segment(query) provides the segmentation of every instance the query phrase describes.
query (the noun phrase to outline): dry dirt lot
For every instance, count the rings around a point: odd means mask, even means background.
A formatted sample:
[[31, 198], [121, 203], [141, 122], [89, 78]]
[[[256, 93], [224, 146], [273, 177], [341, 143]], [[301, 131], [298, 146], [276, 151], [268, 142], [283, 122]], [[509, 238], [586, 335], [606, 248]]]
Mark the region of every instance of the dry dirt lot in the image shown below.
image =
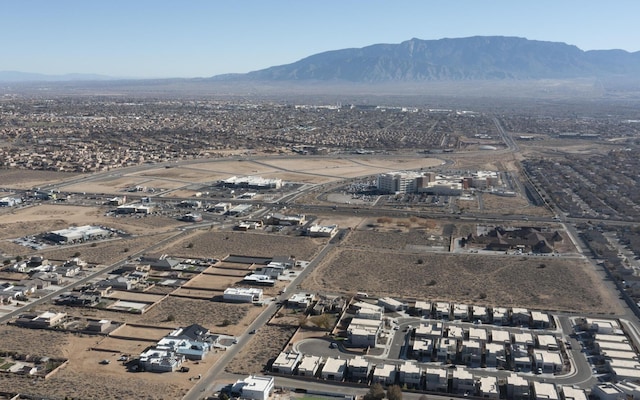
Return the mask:
[[105, 358], [115, 359], [110, 353], [87, 351], [89, 347], [95, 346], [101, 338], [93, 336], [76, 336], [59, 332], [27, 329], [10, 326], [1, 326], [0, 331], [1, 348], [22, 353], [69, 359], [69, 363], [46, 380], [35, 380], [31, 378], [12, 374], [0, 374], [0, 387], [4, 391], [44, 396], [42, 398], [56, 398], [61, 399], [67, 396], [74, 398], [99, 400], [132, 398], [141, 399], [177, 399], [187, 390], [189, 382], [183, 383], [185, 377], [180, 375], [175, 380], [160, 374], [131, 374], [124, 372], [124, 368], [115, 362], [108, 366], [99, 365], [99, 361]]
[[79, 175], [75, 173], [71, 173], [48, 171], [39, 171], [8, 169], [2, 169], [0, 172], [0, 181], [2, 185], [17, 189], [30, 189], [44, 184], [48, 184], [62, 180], [72, 178]]
[[226, 368], [226, 372], [241, 374], [254, 374], [263, 370], [270, 360], [276, 358], [289, 341], [296, 329], [295, 327], [274, 325], [265, 325], [253, 335], [252, 339], [228, 365]]
[[320, 247], [326, 243], [326, 239], [319, 238], [299, 237], [261, 233], [239, 232], [198, 231], [191, 236], [165, 248], [162, 253], [171, 254], [176, 257], [193, 258], [205, 258], [210, 257], [223, 258], [230, 254], [235, 254], [266, 257], [294, 255], [297, 259], [308, 260], [319, 251]]
[[214, 290], [223, 291], [227, 288], [236, 284], [243, 279], [242, 277], [232, 276], [226, 276], [214, 275], [202, 274], [192, 279], [186, 284], [182, 286], [184, 289], [195, 288], [202, 288]]
[[613, 308], [617, 302], [601, 283], [600, 278], [589, 263], [583, 260], [555, 257], [533, 257], [494, 255], [432, 253], [402, 253], [389, 249], [359, 249], [342, 247], [328, 256], [302, 284], [302, 288], [310, 291], [350, 293], [361, 291], [381, 296], [462, 302], [494, 306], [517, 306], [538, 309], [609, 313], [621, 311]]
[[[143, 326], [139, 326], [126, 324], [121, 326], [112, 332], [110, 334], [119, 337], [137, 338], [146, 341], [157, 341], [171, 332], [176, 327], [159, 328]], [[106, 344], [102, 342], [96, 347], [107, 349], [114, 349]]]
[[[237, 335], [243, 332], [264, 308], [247, 304], [224, 303], [215, 301], [173, 297], [168, 297], [141, 316], [138, 322], [143, 324], [168, 327], [185, 326], [197, 323], [209, 329], [214, 333]], [[174, 316], [172, 320], [168, 320], [170, 315]], [[226, 321], [228, 325], [224, 326]]]

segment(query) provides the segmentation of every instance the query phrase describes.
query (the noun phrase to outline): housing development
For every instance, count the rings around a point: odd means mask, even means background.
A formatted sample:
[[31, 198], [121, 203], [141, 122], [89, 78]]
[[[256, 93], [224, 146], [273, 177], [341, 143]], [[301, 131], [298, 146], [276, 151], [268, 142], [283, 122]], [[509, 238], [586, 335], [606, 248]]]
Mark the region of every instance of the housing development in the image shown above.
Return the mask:
[[640, 242], [637, 161], [638, 111], [606, 102], [588, 122], [563, 109], [507, 106], [472, 99], [442, 104], [433, 99], [392, 97], [332, 104], [303, 96], [267, 101], [153, 96], [147, 95], [69, 97], [38, 94], [6, 96], [0, 101], [0, 257], [0, 399], [131, 399], [322, 398], [370, 398], [381, 391], [389, 398], [612, 399], [640, 397]]

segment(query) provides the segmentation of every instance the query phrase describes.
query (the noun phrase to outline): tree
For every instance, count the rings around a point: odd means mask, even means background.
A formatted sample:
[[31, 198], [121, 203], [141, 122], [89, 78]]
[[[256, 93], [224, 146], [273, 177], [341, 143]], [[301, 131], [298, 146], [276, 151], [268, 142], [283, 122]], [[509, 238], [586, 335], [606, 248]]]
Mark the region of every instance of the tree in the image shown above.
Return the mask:
[[387, 393], [387, 398], [390, 400], [402, 400], [402, 391], [401, 387], [397, 385], [393, 385], [388, 388]]
[[370, 387], [369, 392], [364, 396], [364, 400], [380, 400], [384, 399], [385, 395], [384, 389], [383, 388], [381, 384], [377, 383]]

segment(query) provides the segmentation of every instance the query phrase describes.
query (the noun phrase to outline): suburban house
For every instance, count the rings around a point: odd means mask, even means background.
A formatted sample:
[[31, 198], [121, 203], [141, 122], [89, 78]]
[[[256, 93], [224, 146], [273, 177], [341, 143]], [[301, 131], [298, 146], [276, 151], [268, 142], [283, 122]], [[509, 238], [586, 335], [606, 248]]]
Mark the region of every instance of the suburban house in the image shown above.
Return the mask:
[[484, 398], [495, 399], [500, 399], [500, 391], [498, 386], [498, 382], [496, 377], [486, 376], [488, 377], [480, 377], [478, 380], [478, 391], [480, 396]]
[[177, 328], [168, 335], [158, 341], [156, 345], [150, 348], [141, 354], [139, 359], [139, 363], [142, 368], [147, 371], [160, 372], [166, 372], [178, 370], [185, 359], [196, 360], [203, 360], [210, 350], [214, 341], [209, 333], [208, 329], [196, 324], [184, 328]]
[[375, 366], [372, 378], [372, 383], [379, 383], [383, 385], [391, 385], [395, 383], [396, 377], [396, 366], [393, 364], [379, 364]]
[[399, 370], [399, 379], [400, 383], [409, 387], [419, 387], [421, 383], [422, 375], [422, 369], [414, 363], [413, 363], [407, 361], [400, 365]]
[[299, 353], [291, 352], [281, 352], [276, 359], [272, 364], [271, 369], [273, 372], [278, 373], [292, 375], [297, 366], [300, 362], [303, 356]]
[[349, 340], [354, 347], [375, 347], [377, 343], [378, 337], [382, 329], [382, 321], [369, 319], [353, 318], [351, 321], [347, 330]]
[[400, 311], [406, 309], [406, 304], [402, 302], [389, 297], [378, 298], [378, 305], [382, 306], [385, 310], [392, 311], [392, 312], [396, 311]]
[[270, 398], [275, 386], [275, 378], [273, 377], [249, 376], [243, 380], [239, 380], [234, 383], [231, 390], [232, 395], [235, 395], [243, 399], [260, 400], [266, 400]]
[[442, 392], [446, 392], [448, 388], [448, 375], [446, 369], [438, 368], [431, 368], [427, 367], [425, 371], [426, 385], [427, 390], [432, 391]]
[[346, 360], [338, 358], [328, 357], [322, 369], [321, 374], [322, 379], [328, 380], [341, 381], [344, 379], [346, 370], [347, 363]]
[[356, 356], [348, 360], [347, 365], [348, 376], [351, 381], [361, 381], [366, 383], [368, 380], [369, 374], [371, 370], [371, 367], [368, 361], [362, 356]]
[[263, 294], [263, 290], [258, 288], [235, 288], [227, 288], [223, 293], [223, 300], [229, 302], [251, 303], [256, 302], [262, 301]]
[[302, 358], [300, 363], [298, 367], [298, 375], [303, 376], [314, 377], [317, 373], [320, 365], [321, 359], [319, 356], [308, 355], [304, 355]]
[[525, 400], [529, 400], [530, 396], [530, 389], [529, 382], [525, 379], [515, 373], [511, 373], [506, 379], [507, 397], [510, 399]]
[[453, 370], [452, 371], [452, 387], [454, 392], [469, 394], [475, 394], [475, 379], [472, 374], [468, 371], [462, 368], [458, 368]]
[[18, 325], [30, 328], [47, 328], [54, 327], [64, 321], [67, 314], [62, 312], [43, 312], [39, 314], [23, 314], [18, 317], [15, 322]]
[[534, 381], [533, 386], [534, 391], [536, 400], [559, 400], [559, 396], [554, 384], [550, 383]]
[[357, 318], [378, 320], [382, 320], [383, 315], [384, 311], [383, 307], [365, 302], [360, 301], [353, 304], [352, 306], [355, 311]]

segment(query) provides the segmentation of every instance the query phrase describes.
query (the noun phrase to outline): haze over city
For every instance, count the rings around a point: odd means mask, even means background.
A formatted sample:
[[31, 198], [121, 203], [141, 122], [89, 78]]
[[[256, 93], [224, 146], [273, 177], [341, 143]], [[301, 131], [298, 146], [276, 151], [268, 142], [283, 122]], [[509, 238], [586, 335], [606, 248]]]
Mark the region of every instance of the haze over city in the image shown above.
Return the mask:
[[529, 2], [495, 1], [488, 2], [468, 1], [447, 2], [415, 1], [390, 2], [378, 1], [337, 1], [309, 2], [287, 1], [201, 1], [173, 2], [144, 0], [135, 2], [117, 1], [106, 2], [56, 1], [4, 2], [0, 34], [4, 39], [0, 71], [16, 71], [47, 74], [83, 73], [132, 78], [185, 77], [206, 77], [227, 73], [243, 73], [272, 66], [290, 63], [319, 52], [382, 43], [397, 43], [414, 38], [429, 40], [484, 35], [516, 36], [536, 40], [564, 42], [584, 50], [603, 49], [621, 49], [633, 52], [639, 50], [640, 32], [636, 27], [640, 4], [634, 1], [618, 1], [609, 3], [574, 1], [547, 1]]

